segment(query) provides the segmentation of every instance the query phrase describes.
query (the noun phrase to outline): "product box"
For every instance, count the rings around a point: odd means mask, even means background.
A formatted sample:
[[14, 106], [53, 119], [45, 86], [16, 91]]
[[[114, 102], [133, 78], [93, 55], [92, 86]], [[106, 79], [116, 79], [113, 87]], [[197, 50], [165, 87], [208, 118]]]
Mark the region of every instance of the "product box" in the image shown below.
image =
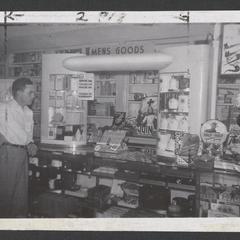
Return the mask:
[[49, 82], [49, 88], [50, 92], [51, 90], [55, 90], [55, 82], [56, 76], [54, 75], [50, 75]]
[[64, 75], [56, 75], [55, 85], [55, 89], [58, 90], [63, 90], [64, 88]]
[[58, 108], [64, 107], [64, 92], [62, 91], [56, 91], [56, 107], [60, 107]]
[[50, 90], [49, 93], [49, 107], [55, 107], [56, 105], [56, 91], [54, 90]]

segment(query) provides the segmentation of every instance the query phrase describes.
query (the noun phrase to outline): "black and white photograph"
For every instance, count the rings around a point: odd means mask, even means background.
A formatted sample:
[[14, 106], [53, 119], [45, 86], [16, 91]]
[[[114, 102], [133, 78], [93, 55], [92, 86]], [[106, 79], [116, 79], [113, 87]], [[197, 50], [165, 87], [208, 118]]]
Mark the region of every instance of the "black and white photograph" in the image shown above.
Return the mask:
[[[51, 12], [6, 11], [0, 13], [2, 24], [0, 28], [0, 214], [0, 220], [6, 220], [37, 221], [40, 227], [51, 228], [55, 220], [70, 221], [70, 227], [76, 228], [75, 223], [94, 220], [94, 226], [90, 224], [85, 229], [104, 229], [110, 224], [114, 230], [130, 229], [130, 225], [139, 230], [143, 226], [155, 230], [163, 223], [168, 232], [176, 228], [204, 230], [208, 221], [220, 231], [222, 222], [232, 221], [239, 226], [240, 208], [240, 146], [239, 142], [240, 116], [240, 20], [238, 11], [225, 13], [224, 21], [211, 21], [215, 18], [208, 14], [188, 11], [170, 12], [117, 12], [113, 11]], [[198, 21], [197, 16], [205, 17], [205, 21]], [[231, 14], [233, 19], [227, 22]], [[184, 226], [184, 220], [190, 224]], [[151, 228], [151, 221], [156, 225]]]

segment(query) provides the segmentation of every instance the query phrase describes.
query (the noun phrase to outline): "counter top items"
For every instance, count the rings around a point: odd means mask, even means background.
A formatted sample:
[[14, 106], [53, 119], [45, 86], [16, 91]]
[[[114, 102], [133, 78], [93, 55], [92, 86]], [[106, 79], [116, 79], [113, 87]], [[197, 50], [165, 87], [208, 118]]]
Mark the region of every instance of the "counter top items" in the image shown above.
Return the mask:
[[223, 154], [223, 145], [227, 138], [228, 134], [227, 128], [226, 128], [225, 124], [224, 124], [218, 120], [211, 119], [202, 124], [200, 131], [200, 135], [203, 143], [203, 153], [208, 153], [206, 154], [217, 156], [217, 155], [222, 156]]
[[194, 166], [198, 169], [213, 170], [214, 166], [214, 162], [215, 158], [214, 156], [210, 156], [207, 154], [203, 154], [205, 155], [198, 156], [194, 159], [193, 166]]
[[[179, 148], [178, 155], [188, 157], [190, 161], [192, 159], [193, 159], [197, 156], [200, 142], [200, 139], [198, 135], [196, 134], [183, 133], [181, 141]], [[180, 137], [181, 139], [181, 136]]]
[[229, 153], [227, 154], [232, 155], [233, 158], [236, 159], [238, 158], [240, 161], [239, 156], [240, 158], [240, 124], [238, 123], [239, 119], [238, 121], [240, 114], [237, 118], [235, 123], [230, 124], [229, 131], [229, 135], [227, 141], [227, 149], [225, 153]]
[[126, 131], [124, 130], [106, 130], [103, 134], [99, 142], [98, 141], [94, 149], [96, 151], [103, 152], [107, 152], [116, 153], [121, 151], [125, 151], [127, 148], [126, 144], [123, 142], [126, 135]]
[[122, 129], [125, 125], [126, 116], [126, 112], [115, 112], [113, 117], [112, 128], [113, 129]]
[[236, 163], [237, 162], [232, 162], [221, 160], [215, 160], [214, 163], [214, 167], [215, 169], [219, 169], [227, 171], [227, 170], [235, 172], [240, 173], [240, 164]]

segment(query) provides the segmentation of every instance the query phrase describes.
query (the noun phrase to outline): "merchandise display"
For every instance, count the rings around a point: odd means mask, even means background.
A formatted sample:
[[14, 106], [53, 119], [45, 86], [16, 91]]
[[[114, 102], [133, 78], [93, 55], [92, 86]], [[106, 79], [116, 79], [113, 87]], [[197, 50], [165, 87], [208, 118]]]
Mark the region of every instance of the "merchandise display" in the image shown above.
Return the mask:
[[[37, 34], [29, 35], [28, 24], [22, 26], [25, 30], [14, 40], [11, 32], [8, 47], [0, 57], [0, 104], [4, 104], [12, 98], [11, 87], [13, 80], [19, 77], [31, 78], [34, 86], [35, 94], [31, 107], [34, 121], [33, 140], [38, 148], [36, 155], [29, 157], [29, 217], [63, 218], [68, 217], [86, 218], [179, 217], [183, 218], [200, 217], [240, 217], [240, 79], [239, 75], [240, 57], [240, 25], [236, 23], [221, 24], [203, 23], [188, 27], [174, 23], [164, 24], [98, 24], [76, 25], [66, 24], [51, 28], [51, 24], [47, 25]], [[11, 145], [25, 150], [25, 146]], [[42, 28], [41, 24], [35, 24], [36, 28]], [[6, 112], [2, 111], [0, 116], [6, 116]], [[4, 141], [0, 139], [0, 149]]]
[[[45, 77], [42, 83], [42, 100], [43, 104], [42, 113], [42, 119], [43, 125], [41, 139], [41, 143], [56, 144], [66, 145], [74, 148], [86, 144], [87, 140], [87, 100], [94, 100], [94, 75], [90, 73], [81, 73], [81, 72], [73, 74], [64, 70], [61, 64], [61, 59], [59, 60], [57, 55], [52, 54], [43, 56], [44, 63], [43, 66], [43, 76]], [[50, 68], [46, 65], [51, 61], [55, 61], [55, 68]], [[62, 62], [64, 58], [62, 55]], [[48, 95], [48, 98], [44, 97]], [[53, 75], [52, 72], [55, 72]], [[70, 56], [68, 55], [64, 57]], [[59, 74], [55, 73], [59, 72]]]

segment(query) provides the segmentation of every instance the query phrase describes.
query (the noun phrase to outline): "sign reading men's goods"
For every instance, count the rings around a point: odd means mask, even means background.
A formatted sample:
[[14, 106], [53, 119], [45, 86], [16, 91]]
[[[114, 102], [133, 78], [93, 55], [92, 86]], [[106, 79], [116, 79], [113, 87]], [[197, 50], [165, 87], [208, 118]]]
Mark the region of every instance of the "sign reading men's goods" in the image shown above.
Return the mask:
[[103, 55], [120, 54], [139, 54], [144, 53], [144, 46], [140, 45], [141, 46], [127, 46], [109, 47], [103, 47], [93, 48], [89, 47], [85, 48], [85, 51], [86, 55]]
[[102, 46], [97, 45], [99, 46], [94, 45], [92, 46], [84, 46], [79, 48], [58, 50], [56, 53], [79, 53], [89, 55], [120, 55], [131, 54], [135, 54], [152, 53], [154, 50], [153, 44], [148, 43], [150, 44], [143, 44], [129, 45], [109, 44], [107, 47], [106, 45]]

